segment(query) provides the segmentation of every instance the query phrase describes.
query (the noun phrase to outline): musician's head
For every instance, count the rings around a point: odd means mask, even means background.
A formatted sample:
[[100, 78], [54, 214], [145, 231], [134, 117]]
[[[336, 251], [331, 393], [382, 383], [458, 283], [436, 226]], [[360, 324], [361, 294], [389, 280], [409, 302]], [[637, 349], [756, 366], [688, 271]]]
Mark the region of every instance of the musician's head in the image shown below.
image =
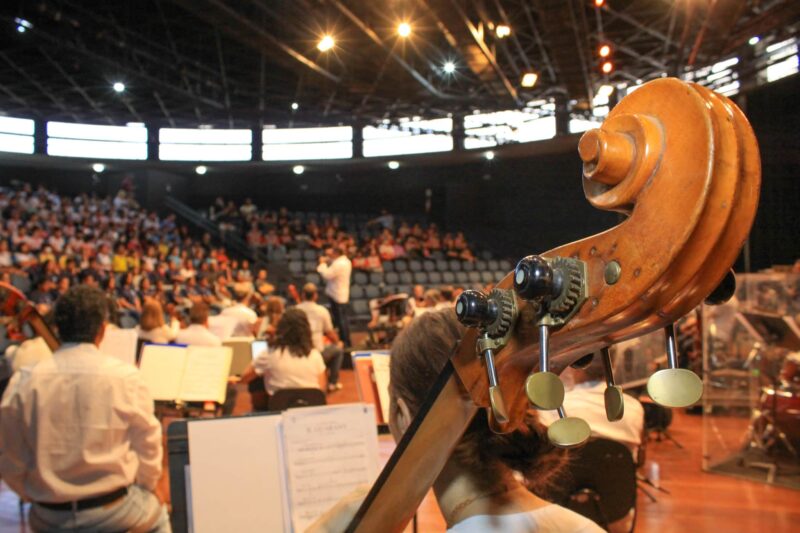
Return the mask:
[[191, 324], [197, 325], [208, 326], [209, 310], [208, 305], [203, 302], [195, 302], [190, 310], [189, 316]]
[[[473, 484], [481, 489], [490, 491], [502, 484], [515, 471], [521, 473], [536, 492], [544, 489], [566, 460], [566, 455], [549, 444], [544, 427], [539, 424], [534, 411], [530, 411], [522, 428], [505, 435], [495, 434], [489, 427], [485, 409], [480, 409], [452, 454], [450, 464], [469, 475]], [[465, 330], [457, 320], [453, 310], [448, 309], [424, 314], [414, 319], [395, 341], [392, 347], [392, 357], [390, 387], [390, 428], [395, 439], [399, 440], [424, 402], [435, 381]]]
[[97, 288], [85, 285], [79, 285], [70, 289], [57, 300], [54, 315], [55, 323], [62, 343], [92, 343], [99, 344], [102, 340], [106, 322], [108, 318], [109, 307], [108, 298], [104, 292]]

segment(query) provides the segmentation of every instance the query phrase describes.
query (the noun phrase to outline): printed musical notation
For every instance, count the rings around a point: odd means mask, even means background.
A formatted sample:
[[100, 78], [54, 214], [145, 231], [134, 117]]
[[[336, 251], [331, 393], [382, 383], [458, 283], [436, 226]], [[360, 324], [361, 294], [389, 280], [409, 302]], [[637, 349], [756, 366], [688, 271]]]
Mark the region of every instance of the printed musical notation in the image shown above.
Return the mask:
[[283, 424], [284, 444], [293, 529], [296, 533], [303, 531], [330, 507], [358, 486], [372, 483], [378, 474], [377, 443], [373, 407], [361, 404], [291, 410], [285, 414]]

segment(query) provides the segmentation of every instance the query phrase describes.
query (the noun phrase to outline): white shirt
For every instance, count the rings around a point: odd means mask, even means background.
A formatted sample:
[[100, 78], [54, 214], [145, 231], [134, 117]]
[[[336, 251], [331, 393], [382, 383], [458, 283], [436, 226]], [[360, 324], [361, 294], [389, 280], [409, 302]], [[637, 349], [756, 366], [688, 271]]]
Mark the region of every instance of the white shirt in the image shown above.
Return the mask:
[[52, 352], [42, 337], [36, 337], [26, 340], [18, 346], [9, 347], [6, 351], [6, 357], [11, 358], [12, 369], [15, 373], [22, 368], [34, 366], [41, 360], [52, 357]]
[[[605, 410], [604, 393], [606, 386], [605, 382], [592, 381], [578, 384], [571, 390], [566, 393], [563, 405], [566, 414], [584, 419], [590, 426], [592, 436], [616, 441], [626, 445], [630, 449], [635, 461], [642, 436], [644, 420], [644, 411], [640, 402], [628, 394], [623, 394], [624, 404], [624, 414], [621, 420], [613, 422], [608, 421]], [[543, 425], [548, 426], [558, 419], [557, 411], [538, 411], [539, 419]]]
[[512, 533], [603, 533], [603, 529], [592, 521], [570, 510], [554, 504], [551, 504], [528, 512], [499, 515], [478, 515], [466, 518], [447, 530], [450, 533], [489, 533], [493, 532]]
[[162, 463], [162, 427], [155, 417], [153, 401], [136, 368], [104, 354], [93, 344], [66, 344], [50, 358], [42, 360], [35, 366], [22, 369], [13, 376], [0, 404], [0, 474], [15, 492], [34, 501], [62, 502], [98, 496], [136, 482], [150, 489], [154, 488], [161, 475]]
[[319, 377], [326, 369], [321, 353], [313, 348], [307, 357], [293, 356], [285, 347], [272, 350], [264, 351], [256, 357], [253, 363], [253, 367], [257, 375], [264, 377], [265, 389], [270, 395], [281, 389], [294, 388], [320, 388]]
[[316, 350], [322, 352], [324, 349], [324, 334], [333, 330], [332, 318], [329, 311], [323, 306], [311, 301], [304, 301], [294, 307], [303, 311], [306, 315], [310, 325], [312, 337], [312, 342]]
[[182, 344], [200, 346], [221, 346], [222, 342], [220, 338], [215, 335], [206, 327], [200, 324], [191, 324], [186, 328], [179, 331], [175, 339], [175, 343]]
[[346, 256], [342, 255], [338, 257], [329, 265], [321, 262], [317, 268], [317, 271], [326, 282], [325, 293], [335, 302], [339, 304], [345, 304], [349, 302], [350, 286], [350, 280], [352, 268], [351, 262]]
[[161, 326], [148, 331], [143, 330], [141, 327], [137, 327], [137, 335], [139, 339], [149, 342], [163, 344], [171, 343], [176, 337], [179, 328], [179, 324], [176, 320], [172, 320], [170, 326], [164, 325]]
[[238, 303], [230, 307], [223, 309], [220, 314], [224, 316], [233, 318], [237, 321], [231, 336], [249, 337], [253, 337], [253, 330], [252, 326], [258, 321], [258, 314], [247, 306], [241, 303]]

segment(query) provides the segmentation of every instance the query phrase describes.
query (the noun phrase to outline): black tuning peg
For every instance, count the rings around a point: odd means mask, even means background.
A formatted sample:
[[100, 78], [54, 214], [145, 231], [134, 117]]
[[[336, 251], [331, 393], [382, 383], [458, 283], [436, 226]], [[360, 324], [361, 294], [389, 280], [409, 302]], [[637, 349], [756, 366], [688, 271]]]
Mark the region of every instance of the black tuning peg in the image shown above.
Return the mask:
[[468, 327], [484, 327], [496, 320], [498, 313], [498, 307], [496, 302], [480, 291], [474, 290], [465, 290], [458, 298], [456, 304], [456, 312], [458, 320], [464, 325]]
[[514, 289], [523, 300], [548, 300], [557, 296], [561, 293], [563, 282], [562, 276], [558, 270], [554, 270], [543, 257], [536, 255], [531, 255], [519, 260], [514, 273]]
[[715, 289], [708, 295], [704, 301], [708, 305], [720, 305], [725, 303], [734, 295], [736, 288], [736, 280], [733, 270], [729, 270], [723, 279]]

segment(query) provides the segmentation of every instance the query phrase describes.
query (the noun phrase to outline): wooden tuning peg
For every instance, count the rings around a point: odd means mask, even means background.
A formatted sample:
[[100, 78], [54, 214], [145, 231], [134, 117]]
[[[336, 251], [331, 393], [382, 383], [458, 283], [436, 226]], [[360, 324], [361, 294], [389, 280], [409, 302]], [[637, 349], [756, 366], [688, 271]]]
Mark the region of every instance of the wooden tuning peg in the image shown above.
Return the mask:
[[604, 392], [604, 401], [606, 414], [608, 421], [617, 421], [623, 418], [624, 412], [624, 394], [621, 387], [615, 385], [609, 350], [607, 346], [601, 350], [601, 354], [607, 386]]

